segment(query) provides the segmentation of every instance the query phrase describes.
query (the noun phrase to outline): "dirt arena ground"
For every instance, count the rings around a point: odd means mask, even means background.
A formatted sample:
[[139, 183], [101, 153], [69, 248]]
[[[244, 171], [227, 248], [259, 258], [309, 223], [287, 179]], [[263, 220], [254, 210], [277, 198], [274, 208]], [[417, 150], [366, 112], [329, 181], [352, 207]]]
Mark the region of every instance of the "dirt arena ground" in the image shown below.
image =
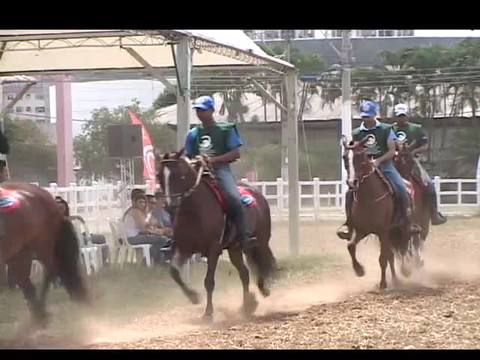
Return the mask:
[[[378, 239], [370, 238], [358, 245], [358, 257], [368, 272], [361, 278], [354, 276], [345, 243], [335, 237], [336, 222], [301, 223], [301, 256], [295, 259], [288, 257], [287, 224], [274, 224], [273, 247], [281, 265], [291, 268], [282, 272], [283, 278], [273, 287], [271, 296], [265, 299], [257, 295], [260, 304], [254, 316], [248, 319], [240, 315], [241, 296], [240, 283], [235, 274], [217, 280], [218, 290], [214, 293], [215, 317], [213, 324], [202, 323], [201, 318], [204, 304], [192, 306], [174, 286], [169, 287], [171, 306], [150, 306], [126, 323], [97, 318], [85, 310], [74, 318], [81, 324], [75, 336], [68, 338], [56, 335], [48, 330], [42, 331], [27, 343], [13, 347], [131, 348], [135, 349], [208, 348], [218, 349], [229, 348], [269, 349], [280, 348], [480, 348], [480, 217], [451, 219], [447, 224], [433, 228], [424, 252], [425, 268], [407, 279], [403, 278], [399, 287], [381, 291], [376, 287], [380, 278]], [[203, 273], [191, 282], [202, 292]], [[231, 286], [221, 286], [229, 278]], [[122, 300], [120, 296], [117, 306], [122, 307]]]

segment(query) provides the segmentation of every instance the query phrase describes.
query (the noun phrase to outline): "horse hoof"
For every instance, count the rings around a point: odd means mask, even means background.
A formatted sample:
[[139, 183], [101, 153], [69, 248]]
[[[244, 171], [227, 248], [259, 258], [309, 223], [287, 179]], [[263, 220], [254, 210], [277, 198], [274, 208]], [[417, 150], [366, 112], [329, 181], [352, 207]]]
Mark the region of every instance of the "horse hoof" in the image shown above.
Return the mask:
[[402, 275], [408, 278], [408, 276], [409, 278], [412, 272], [411, 269], [407, 267], [404, 265], [401, 266], [401, 271]]
[[255, 300], [255, 296], [253, 293], [249, 293], [246, 297], [244, 301], [243, 308], [243, 313], [246, 315], [250, 315], [254, 313], [258, 306], [258, 303], [256, 299]]
[[424, 260], [421, 258], [417, 258], [416, 261], [416, 268], [423, 268], [424, 266]]
[[265, 287], [261, 287], [263, 288], [259, 288], [260, 292], [262, 295], [262, 296], [266, 297], [270, 296], [271, 293], [269, 289]]
[[213, 323], [213, 314], [209, 313], [205, 313], [202, 317], [202, 319], [201, 319], [203, 323], [209, 324]]
[[195, 291], [191, 290], [192, 291], [187, 292], [187, 296], [192, 303], [192, 304], [196, 305], [200, 303], [200, 298], [199, 294]]
[[385, 283], [383, 283], [381, 282], [378, 287], [379, 287], [380, 290], [385, 290], [387, 287], [386, 281]]
[[34, 325], [36, 329], [41, 330], [42, 330], [46, 329], [50, 319], [50, 314], [47, 312], [45, 311], [38, 314], [34, 317]]
[[355, 273], [358, 277], [363, 277], [365, 275], [365, 271], [362, 265], [358, 264], [354, 264], [353, 266]]

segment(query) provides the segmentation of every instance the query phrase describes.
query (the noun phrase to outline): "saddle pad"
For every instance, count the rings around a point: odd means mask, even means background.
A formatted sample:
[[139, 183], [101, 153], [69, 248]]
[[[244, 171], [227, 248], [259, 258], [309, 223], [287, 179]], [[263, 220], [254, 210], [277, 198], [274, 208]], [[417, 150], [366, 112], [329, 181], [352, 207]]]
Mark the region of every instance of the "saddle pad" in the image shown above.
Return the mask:
[[14, 196], [14, 193], [15, 192], [0, 188], [0, 212], [4, 213], [8, 213], [13, 211], [18, 208], [19, 208], [20, 204], [20, 203], [19, 199]]
[[[251, 192], [251, 190], [245, 187], [241, 186], [237, 186], [241, 197], [241, 201], [244, 206], [248, 207], [252, 207], [257, 205], [256, 199]], [[218, 185], [215, 181], [211, 180], [207, 180], [206, 182], [220, 203], [225, 212], [228, 207], [226, 200], [221, 191]]]
[[242, 204], [247, 207], [252, 207], [257, 205], [257, 203], [255, 197], [254, 197], [249, 189], [242, 186], [238, 186], [238, 189], [240, 193], [241, 197]]

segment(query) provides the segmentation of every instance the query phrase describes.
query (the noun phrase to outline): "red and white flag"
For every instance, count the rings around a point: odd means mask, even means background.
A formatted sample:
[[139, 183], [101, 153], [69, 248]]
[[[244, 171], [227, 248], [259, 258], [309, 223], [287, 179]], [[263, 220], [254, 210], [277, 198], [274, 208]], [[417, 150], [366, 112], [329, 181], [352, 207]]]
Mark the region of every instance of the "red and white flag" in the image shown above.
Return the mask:
[[144, 169], [143, 174], [149, 186], [150, 190], [155, 191], [156, 185], [156, 166], [155, 161], [154, 150], [152, 142], [149, 134], [146, 128], [143, 123], [136, 114], [129, 110], [128, 112], [130, 116], [132, 124], [137, 125], [141, 125], [142, 130], [143, 150], [143, 159]]

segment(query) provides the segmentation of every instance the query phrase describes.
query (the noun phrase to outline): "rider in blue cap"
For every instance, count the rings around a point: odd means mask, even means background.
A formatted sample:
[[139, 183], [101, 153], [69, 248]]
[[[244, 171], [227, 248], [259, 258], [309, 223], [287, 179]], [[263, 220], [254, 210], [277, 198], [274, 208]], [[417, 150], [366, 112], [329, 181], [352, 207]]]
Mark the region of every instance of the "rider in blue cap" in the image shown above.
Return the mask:
[[[359, 127], [353, 130], [353, 140], [357, 142], [362, 140], [366, 137], [370, 138], [365, 144], [368, 153], [373, 159], [373, 163], [390, 181], [393, 186], [397, 204], [400, 204], [401, 214], [401, 222], [409, 225], [411, 212], [410, 203], [410, 198], [404, 181], [394, 165], [392, 160], [395, 155], [396, 147], [395, 143], [396, 137], [391, 125], [382, 123], [375, 118], [379, 110], [379, 105], [372, 101], [363, 101], [360, 107], [361, 116], [363, 121]], [[342, 239], [350, 240], [352, 234], [352, 230], [350, 224], [350, 207], [352, 200], [352, 193], [348, 190], [346, 198], [346, 206], [347, 220], [345, 224], [337, 231], [337, 235]]]
[[231, 219], [235, 224], [238, 235], [238, 239], [243, 249], [246, 250], [256, 245], [255, 238], [247, 236], [244, 209], [234, 176], [231, 169], [230, 164], [240, 158], [240, 147], [244, 144], [235, 125], [223, 122], [216, 122], [213, 116], [214, 110], [214, 99], [210, 96], [202, 96], [195, 101], [193, 105], [201, 124], [190, 130], [187, 136], [185, 150], [186, 154], [191, 158], [200, 154], [208, 156], [214, 170], [216, 179], [226, 198], [229, 207], [228, 214]]

